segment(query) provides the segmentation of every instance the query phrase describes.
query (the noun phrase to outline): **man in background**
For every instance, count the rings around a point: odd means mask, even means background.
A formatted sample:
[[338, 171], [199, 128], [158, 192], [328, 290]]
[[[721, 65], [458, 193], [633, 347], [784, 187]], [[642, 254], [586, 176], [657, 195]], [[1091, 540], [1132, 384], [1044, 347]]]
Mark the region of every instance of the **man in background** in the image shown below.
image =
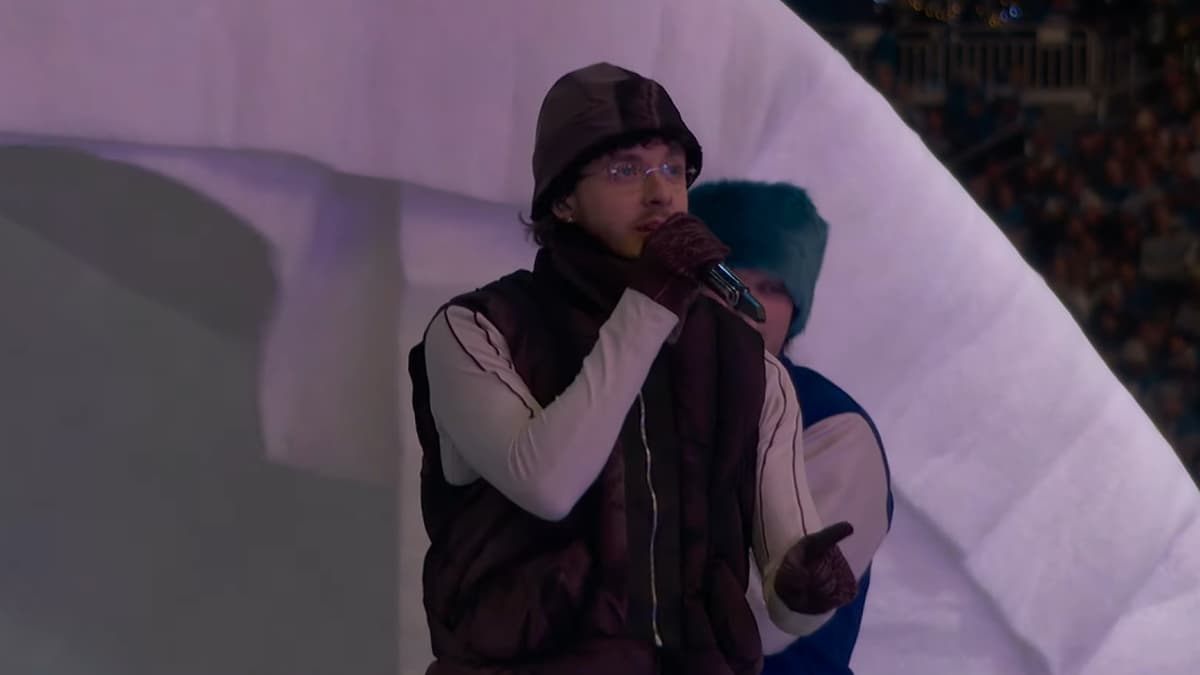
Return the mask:
[[870, 563], [890, 527], [892, 508], [889, 473], [879, 433], [865, 410], [845, 391], [812, 369], [795, 365], [784, 354], [785, 344], [801, 335], [809, 319], [829, 229], [804, 190], [790, 184], [732, 181], [700, 185], [690, 192], [690, 210], [733, 250], [726, 260], [766, 309], [766, 322], [755, 325], [763, 336], [766, 348], [786, 366], [796, 390], [803, 417], [803, 453], [818, 512], [832, 521], [849, 521], [855, 533], [839, 544], [860, 584], [855, 601], [837, 610], [833, 618], [813, 634], [798, 638], [781, 632], [766, 618], [761, 597], [754, 597], [756, 584], [750, 583], [751, 605], [757, 608], [766, 657], [764, 675], [839, 675], [851, 673], [849, 663], [859, 632], [870, 579]]

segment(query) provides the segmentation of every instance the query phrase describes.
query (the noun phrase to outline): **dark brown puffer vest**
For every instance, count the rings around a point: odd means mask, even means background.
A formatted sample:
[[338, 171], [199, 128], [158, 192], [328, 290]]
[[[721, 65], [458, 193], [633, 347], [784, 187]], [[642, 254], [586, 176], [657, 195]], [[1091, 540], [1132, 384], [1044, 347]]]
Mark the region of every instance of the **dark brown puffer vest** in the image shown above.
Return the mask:
[[[422, 514], [432, 543], [424, 565], [424, 600], [436, 660], [427, 675], [659, 674], [754, 675], [762, 666], [759, 632], [746, 600], [759, 419], [764, 398], [763, 346], [758, 334], [718, 304], [701, 297], [692, 310], [677, 342], [662, 349], [601, 475], [564, 520], [550, 523], [522, 510], [482, 480], [460, 488], [444, 481], [437, 429], [429, 403], [423, 344], [410, 353], [415, 418], [423, 453]], [[480, 312], [506, 337], [515, 368], [543, 407], [548, 406], [576, 376], [608, 312], [556, 272], [543, 249], [532, 273], [523, 270], [450, 302]]]

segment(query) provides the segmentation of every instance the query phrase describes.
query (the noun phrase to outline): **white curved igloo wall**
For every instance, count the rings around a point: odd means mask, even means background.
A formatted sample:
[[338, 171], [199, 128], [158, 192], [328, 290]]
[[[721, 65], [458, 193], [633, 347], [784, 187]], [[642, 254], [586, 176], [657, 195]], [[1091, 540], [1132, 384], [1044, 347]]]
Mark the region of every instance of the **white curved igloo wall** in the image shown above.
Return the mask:
[[[811, 326], [796, 354], [847, 387], [874, 414], [887, 442], [900, 504], [945, 547], [931, 557], [962, 579], [961, 598], [915, 607], [898, 590], [924, 587], [902, 556], [931, 551], [918, 535], [903, 537], [903, 518], [884, 550], [864, 633], [939, 649], [962, 621], [928, 622], [925, 631], [885, 633], [903, 611], [934, 615], [955, 604], [994, 612], [985, 644], [1020, 661], [1022, 641], [1054, 673], [1189, 672], [1198, 656], [1190, 619], [1200, 611], [1200, 498], [1162, 438], [1102, 364], [1065, 311], [949, 175], [842, 58], [776, 0], [630, 0], [580, 4], [353, 1], [308, 3], [303, 13], [282, 2], [145, 3], [11, 2], [0, 35], [0, 86], [13, 93], [0, 108], [0, 132], [108, 143], [215, 196], [253, 223], [275, 250], [280, 292], [259, 394], [270, 456], [343, 476], [399, 476], [402, 673], [418, 669], [421, 623], [412, 590], [421, 541], [414, 510], [415, 450], [406, 418], [404, 356], [434, 305], [528, 256], [512, 218], [529, 193], [528, 161], [537, 102], [557, 75], [595, 60], [612, 60], [666, 83], [706, 148], [706, 179], [731, 176], [791, 181], [807, 187], [834, 228]], [[909, 658], [881, 640], [864, 640], [858, 658], [865, 664]], [[326, 168], [394, 181], [400, 189], [331, 175]], [[491, 251], [473, 258], [474, 233], [486, 233]]]

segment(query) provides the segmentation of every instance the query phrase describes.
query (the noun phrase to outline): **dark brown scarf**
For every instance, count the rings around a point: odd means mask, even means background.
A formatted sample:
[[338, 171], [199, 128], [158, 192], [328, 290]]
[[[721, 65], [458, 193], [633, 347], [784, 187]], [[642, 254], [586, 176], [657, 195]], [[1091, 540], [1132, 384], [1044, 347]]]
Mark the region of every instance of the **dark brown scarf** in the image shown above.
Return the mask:
[[636, 262], [616, 255], [610, 251], [598, 240], [574, 225], [557, 229], [548, 244], [538, 254], [535, 264], [535, 274], [549, 275], [566, 284], [585, 298], [593, 316], [602, 320], [610, 314], [625, 289]]

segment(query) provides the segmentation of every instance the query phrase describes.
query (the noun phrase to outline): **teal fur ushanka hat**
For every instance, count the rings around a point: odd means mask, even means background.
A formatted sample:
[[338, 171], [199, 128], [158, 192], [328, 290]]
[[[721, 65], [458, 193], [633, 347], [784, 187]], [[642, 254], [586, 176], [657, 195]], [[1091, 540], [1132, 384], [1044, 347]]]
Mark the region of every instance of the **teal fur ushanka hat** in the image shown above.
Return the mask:
[[804, 329], [811, 311], [816, 283], [822, 263], [828, 235], [828, 225], [820, 216], [805, 190], [791, 184], [742, 181], [723, 181], [697, 185], [689, 194], [689, 211], [707, 224], [718, 237], [733, 250], [727, 262], [728, 266], [757, 269], [782, 281], [790, 294], [795, 310], [787, 337], [794, 337]]

